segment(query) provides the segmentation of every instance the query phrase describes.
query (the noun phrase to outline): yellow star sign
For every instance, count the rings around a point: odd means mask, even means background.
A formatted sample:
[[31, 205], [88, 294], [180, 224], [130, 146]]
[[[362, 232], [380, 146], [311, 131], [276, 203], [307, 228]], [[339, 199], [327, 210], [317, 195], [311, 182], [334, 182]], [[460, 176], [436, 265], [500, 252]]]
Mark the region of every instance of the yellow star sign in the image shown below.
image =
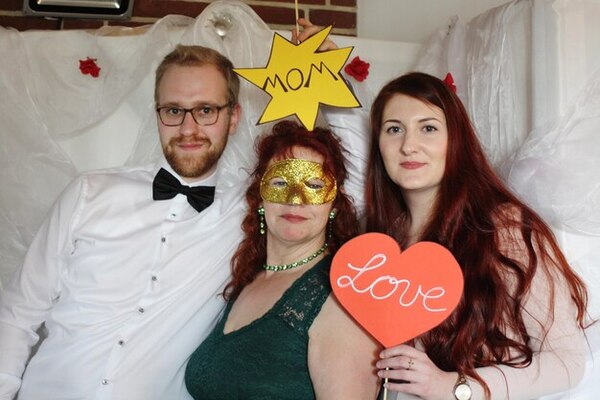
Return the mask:
[[259, 124], [277, 120], [295, 114], [304, 126], [309, 130], [313, 130], [317, 116], [319, 104], [345, 108], [361, 107], [360, 103], [349, 88], [340, 73], [353, 48], [349, 47], [322, 52], [317, 51], [320, 45], [324, 42], [333, 27], [329, 26], [300, 44], [296, 45], [277, 33], [274, 35], [270, 58], [266, 67], [262, 68], [236, 68], [235, 72], [270, 95], [271, 99], [258, 122]]

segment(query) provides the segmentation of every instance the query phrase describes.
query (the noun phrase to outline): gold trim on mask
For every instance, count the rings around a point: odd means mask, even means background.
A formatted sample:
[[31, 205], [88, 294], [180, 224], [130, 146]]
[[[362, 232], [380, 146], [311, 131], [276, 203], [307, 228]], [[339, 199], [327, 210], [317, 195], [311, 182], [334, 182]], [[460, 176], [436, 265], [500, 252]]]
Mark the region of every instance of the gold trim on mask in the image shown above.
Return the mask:
[[300, 159], [287, 159], [275, 163], [265, 172], [261, 180], [260, 189], [260, 193], [263, 200], [274, 203], [300, 205], [298, 204], [313, 205], [318, 205], [330, 202], [335, 199], [337, 192], [337, 186], [334, 178], [325, 174], [321, 165], [316, 162]]

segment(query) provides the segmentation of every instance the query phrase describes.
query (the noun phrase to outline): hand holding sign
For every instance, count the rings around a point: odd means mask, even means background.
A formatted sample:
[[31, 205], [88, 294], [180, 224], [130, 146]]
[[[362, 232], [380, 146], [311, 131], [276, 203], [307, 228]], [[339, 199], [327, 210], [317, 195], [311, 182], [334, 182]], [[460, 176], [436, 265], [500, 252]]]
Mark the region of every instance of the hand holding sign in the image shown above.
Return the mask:
[[332, 288], [339, 301], [353, 317], [385, 347], [389, 347], [403, 343], [431, 329], [446, 319], [457, 305], [461, 297], [463, 288], [463, 279], [460, 267], [450, 252], [442, 246], [432, 242], [419, 242], [402, 252], [394, 239], [381, 233], [368, 233], [352, 239], [339, 249], [333, 260], [330, 277]]

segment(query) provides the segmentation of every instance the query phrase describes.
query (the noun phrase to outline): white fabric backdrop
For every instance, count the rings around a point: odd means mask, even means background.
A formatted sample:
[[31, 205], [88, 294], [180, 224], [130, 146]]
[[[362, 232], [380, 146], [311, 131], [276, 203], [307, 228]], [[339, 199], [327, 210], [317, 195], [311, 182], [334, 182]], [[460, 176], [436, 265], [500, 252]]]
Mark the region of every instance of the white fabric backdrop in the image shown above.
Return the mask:
[[[600, 317], [600, 174], [600, 50], [600, 0], [517, 0], [489, 11], [466, 23], [453, 19], [448, 27], [443, 27], [423, 48], [410, 44], [341, 37], [336, 37], [337, 44], [355, 46], [354, 54], [371, 63], [371, 76], [363, 83], [352, 82], [362, 104], [368, 107], [374, 94], [385, 81], [407, 70], [423, 70], [443, 78], [447, 72], [453, 73], [459, 92], [469, 111], [489, 157], [513, 189], [553, 225], [570, 261], [590, 286], [592, 317]], [[20, 32], [0, 27], [0, 205], [0, 289], [21, 262], [24, 252], [50, 205], [67, 184], [79, 171], [149, 161], [159, 153], [152, 97], [153, 71], [158, 62], [177, 42], [210, 45], [230, 57], [237, 67], [264, 66], [268, 57], [272, 31], [245, 5], [231, 0], [213, 3], [197, 18], [167, 16], [147, 29], [108, 27], [96, 31]], [[241, 100], [244, 111], [244, 124], [231, 141], [222, 163], [252, 164], [252, 142], [254, 126], [268, 98], [243, 81]], [[600, 368], [591, 361], [586, 382], [564, 398], [592, 399], [593, 392], [600, 393], [600, 382], [594, 383], [590, 377], [600, 375]], [[101, 68], [99, 79], [79, 73], [79, 60], [94, 57]], [[600, 326], [589, 329], [590, 345], [600, 359]]]

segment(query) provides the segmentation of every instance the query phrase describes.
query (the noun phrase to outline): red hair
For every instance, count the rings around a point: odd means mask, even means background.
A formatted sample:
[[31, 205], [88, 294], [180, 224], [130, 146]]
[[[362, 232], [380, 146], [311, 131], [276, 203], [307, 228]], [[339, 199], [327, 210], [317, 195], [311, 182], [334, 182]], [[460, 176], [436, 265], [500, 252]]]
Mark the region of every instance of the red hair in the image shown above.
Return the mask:
[[259, 234], [259, 218], [257, 210], [262, 200], [260, 196], [260, 181], [268, 166], [271, 161], [293, 158], [293, 148], [300, 147], [311, 150], [319, 154], [324, 158], [323, 165], [324, 173], [334, 177], [337, 183], [337, 195], [333, 203], [333, 208], [337, 209], [336, 217], [333, 222], [331, 237], [327, 239], [328, 249], [333, 254], [345, 242], [358, 234], [358, 224], [355, 209], [349, 197], [344, 190], [343, 185], [347, 177], [342, 145], [337, 137], [329, 130], [317, 127], [311, 132], [294, 122], [288, 121], [282, 121], [273, 126], [272, 132], [261, 140], [258, 144], [256, 150], [258, 157], [257, 165], [251, 176], [251, 182], [246, 192], [246, 199], [249, 209], [242, 223], [242, 229], [244, 237], [232, 259], [232, 279], [225, 288], [223, 295], [228, 301], [236, 298], [244, 287], [253, 281], [258, 273], [262, 270], [260, 266], [266, 262], [266, 235]]
[[[499, 364], [523, 368], [531, 363], [533, 352], [528, 345], [529, 337], [522, 314], [524, 300], [531, 286], [534, 274], [544, 272], [552, 284], [559, 276], [565, 281], [578, 311], [576, 320], [583, 329], [588, 294], [583, 283], [569, 266], [550, 229], [535, 212], [514, 196], [499, 179], [490, 165], [478, 140], [462, 102], [440, 79], [423, 73], [409, 73], [393, 80], [382, 88], [371, 108], [371, 144], [367, 177], [366, 197], [367, 207], [367, 230], [385, 233], [395, 238], [403, 249], [408, 245], [409, 213], [399, 188], [389, 177], [385, 169], [379, 147], [383, 111], [389, 100], [397, 94], [403, 94], [440, 108], [444, 113], [447, 122], [448, 142], [445, 171], [427, 223], [419, 240], [439, 243], [450, 250], [461, 266], [464, 276], [464, 292], [460, 304], [449, 318], [437, 327], [419, 337], [431, 359], [441, 370], [465, 372], [482, 384], [489, 398], [489, 389], [477, 374], [474, 368]], [[520, 231], [520, 247], [526, 247], [527, 260], [510, 258], [506, 253], [506, 237], [499, 238], [499, 232]], [[554, 306], [552, 297], [551, 311]]]

